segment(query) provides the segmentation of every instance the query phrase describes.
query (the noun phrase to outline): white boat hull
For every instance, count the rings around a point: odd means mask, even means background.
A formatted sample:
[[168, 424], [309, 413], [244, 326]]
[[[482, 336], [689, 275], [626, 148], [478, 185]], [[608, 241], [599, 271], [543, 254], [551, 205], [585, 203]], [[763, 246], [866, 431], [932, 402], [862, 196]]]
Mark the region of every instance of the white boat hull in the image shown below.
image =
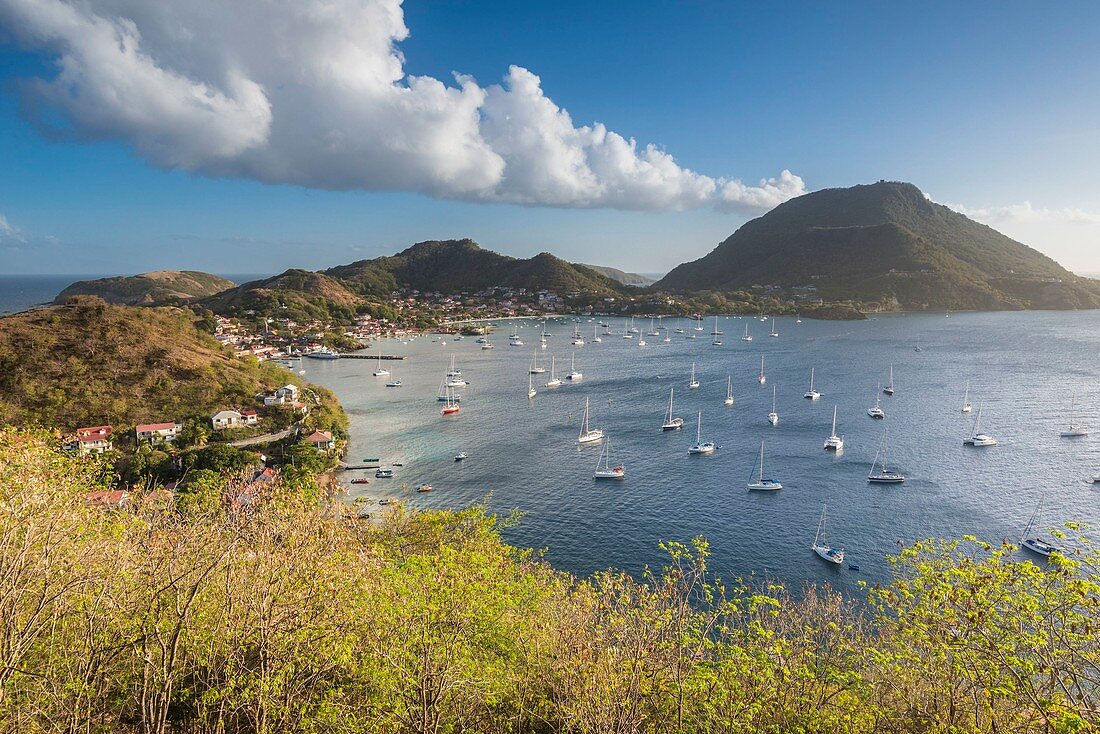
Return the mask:
[[758, 481], [750, 482], [746, 485], [748, 490], [753, 491], [776, 491], [780, 490], [784, 487], [781, 483], [771, 480], [762, 480]]
[[613, 470], [599, 470], [594, 473], [593, 477], [598, 480], [603, 479], [625, 479], [625, 471], [623, 470], [611, 469]]
[[592, 430], [578, 437], [577, 442], [580, 444], [586, 444], [598, 442], [602, 440], [604, 436], [603, 432], [599, 430]]
[[842, 564], [844, 560], [844, 551], [840, 549], [836, 549], [825, 546], [816, 545], [812, 547], [816, 554], [823, 559], [831, 563], [838, 565]]

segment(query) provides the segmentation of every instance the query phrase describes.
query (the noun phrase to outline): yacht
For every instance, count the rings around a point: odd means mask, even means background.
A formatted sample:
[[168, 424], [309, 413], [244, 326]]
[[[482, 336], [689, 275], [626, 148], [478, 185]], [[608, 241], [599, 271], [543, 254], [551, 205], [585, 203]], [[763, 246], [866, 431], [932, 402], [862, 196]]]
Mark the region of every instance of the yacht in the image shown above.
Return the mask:
[[648, 344], [647, 343], [644, 338], [639, 338], [638, 342], [638, 346], [640, 347], [644, 347]]
[[758, 383], [762, 385], [766, 384], [766, 376], [764, 366], [764, 357], [762, 354], [761, 359], [761, 364], [760, 371], [758, 377]]
[[446, 374], [449, 378], [456, 378], [461, 376], [461, 370], [458, 370], [455, 365], [456, 356], [452, 354], [451, 357], [450, 367]]
[[628, 329], [628, 333], [633, 334], [639, 334], [640, 330], [635, 327], [634, 322], [634, 316], [631, 316], [630, 321], [630, 325]]
[[314, 351], [306, 353], [305, 356], [312, 359], [325, 360], [335, 360], [340, 358], [340, 355], [336, 352], [326, 347], [322, 347]]
[[1075, 422], [1075, 392], [1071, 397], [1071, 407], [1069, 415], [1067, 427], [1060, 432], [1060, 437], [1083, 437], [1088, 435], [1088, 429], [1082, 425]]
[[545, 385], [547, 388], [555, 388], [560, 386], [563, 384], [561, 379], [556, 377], [555, 372], [555, 365], [556, 363], [555, 358], [552, 354], [552, 358], [550, 372], [550, 378]]
[[524, 343], [521, 339], [518, 334], [518, 328], [514, 324], [512, 333], [509, 337], [509, 346], [524, 346]]
[[727, 395], [724, 401], [724, 405], [728, 407], [734, 405], [734, 398], [732, 388], [732, 376], [727, 376]]
[[895, 392], [894, 387], [894, 383], [893, 366], [891, 364], [889, 374], [889, 382], [887, 386], [883, 389], [883, 393], [890, 396], [894, 395]]
[[577, 327], [575, 325], [571, 339], [571, 344], [574, 346], [582, 346], [585, 344], [585, 340], [581, 336]]
[[974, 426], [970, 436], [964, 440], [963, 444], [975, 447], [993, 446], [997, 444], [996, 439], [990, 435], [981, 432], [980, 426], [983, 408], [983, 403], [980, 403]]
[[665, 329], [665, 334], [663, 339], [663, 343], [671, 343], [671, 338], [670, 333], [667, 327]]
[[623, 479], [625, 476], [625, 467], [621, 465], [611, 466], [609, 457], [610, 445], [610, 437], [604, 443], [601, 449], [600, 457], [597, 463], [593, 476], [595, 480], [604, 479]]
[[490, 350], [494, 349], [494, 345], [488, 339], [482, 343], [481, 348], [483, 350]]
[[802, 319], [800, 318], [800, 314], [798, 315], [796, 315], [796, 324], [800, 324], [802, 323]]
[[585, 405], [582, 417], [582, 422], [577, 441], [580, 444], [587, 444], [601, 441], [604, 436], [603, 430], [591, 428], [589, 422], [590, 411], [589, 410], [589, 399], [586, 397]]
[[964, 400], [962, 406], [961, 413], [968, 414], [972, 412], [972, 406], [968, 398], [969, 390], [969, 381], [968, 381], [965, 388], [964, 395]]
[[673, 400], [674, 388], [670, 388], [670, 394], [668, 407], [663, 424], [661, 428], [664, 432], [682, 430], [684, 422], [682, 418], [673, 416]]
[[828, 545], [826, 537], [827, 506], [823, 505], [823, 508], [814, 542], [811, 549], [821, 558], [836, 565], [842, 564], [844, 560], [844, 550], [839, 548], [834, 548]]
[[749, 491], [773, 491], [780, 490], [784, 487], [781, 483], [773, 479], [765, 478], [764, 473], [764, 441], [762, 441], [759, 458], [754, 466], [754, 471], [759, 466], [759, 473], [754, 480], [751, 471], [749, 481], [746, 486]]
[[688, 388], [693, 390], [699, 388], [700, 384], [696, 377], [695, 364], [693, 361], [691, 369], [691, 374], [690, 379], [688, 384]]
[[390, 372], [382, 366], [381, 355], [378, 355], [377, 368], [372, 374], [376, 377], [389, 376]]
[[824, 441], [824, 450], [829, 451], [839, 452], [843, 451], [844, 443], [843, 437], [839, 436], [836, 431], [837, 415], [837, 406], [834, 404], [834, 409], [831, 435]]
[[716, 447], [713, 441], [703, 441], [701, 438], [701, 410], [697, 416], [697, 433], [695, 441], [688, 449], [688, 453], [692, 455], [708, 455], [713, 453]]
[[771, 330], [769, 336], [773, 338], [779, 337], [779, 333], [776, 331], [774, 318], [772, 318], [771, 323]]
[[714, 325], [712, 333], [712, 345], [717, 346], [721, 346], [723, 342], [721, 338], [722, 332], [718, 328], [718, 318], [716, 315], [714, 318]]
[[393, 478], [394, 474], [393, 469], [388, 469], [380, 468], [376, 470], [375, 477], [378, 478]]
[[537, 392], [533, 385], [533, 377], [529, 372], [529, 385], [527, 393], [528, 400], [536, 396]]
[[594, 343], [602, 343], [602, 338], [599, 336], [596, 325], [595, 327], [594, 325], [593, 336], [591, 340]]
[[570, 372], [566, 375], [566, 379], [572, 382], [580, 382], [583, 378], [583, 374], [575, 369], [575, 352], [571, 356], [571, 365]]
[[885, 413], [881, 406], [881, 401], [880, 397], [881, 391], [881, 384], [876, 393], [876, 400], [875, 405], [868, 409], [867, 413], [871, 418], [880, 420], [886, 418]]
[[468, 454], [464, 451], [455, 455], [454, 460], [456, 462], [462, 462], [468, 458]]
[[646, 335], [652, 337], [656, 337], [660, 336], [660, 333], [654, 325], [654, 320], [651, 316], [649, 330]]
[[776, 408], [776, 386], [773, 384], [773, 394], [772, 409], [768, 416], [769, 423], [773, 426], [778, 426], [779, 418]]
[[1023, 547], [1045, 557], [1061, 550], [1054, 545], [1039, 538], [1038, 534], [1042, 529], [1042, 514], [1045, 497], [1041, 497], [1040, 502], [1025, 528], [1020, 542]]
[[447, 388], [447, 396], [445, 404], [440, 410], [441, 415], [446, 416], [459, 413], [461, 409], [456, 397], [454, 396], [452, 388]]
[[543, 367], [538, 365], [537, 360], [537, 352], [535, 352], [533, 356], [532, 362], [528, 372], [531, 374], [542, 374], [546, 372], [546, 369]]
[[[876, 457], [868, 476], [868, 482], [873, 483], [901, 483], [905, 481], [906, 477], [899, 473], [890, 471], [887, 465], [888, 443], [888, 430], [884, 430], [883, 438], [883, 442], [879, 452]], [[881, 456], [881, 462], [878, 460]]]
[[450, 401], [455, 402], [460, 402], [460, 395], [453, 391], [453, 386], [448, 384], [452, 378], [444, 376], [439, 387], [437, 395], [437, 401], [442, 402]]
[[386, 388], [394, 388], [401, 387], [403, 383], [400, 379], [395, 379], [385, 383]]
[[804, 393], [804, 398], [815, 401], [821, 398], [821, 394], [814, 387], [815, 368], [811, 368], [811, 376], [810, 385], [808, 391]]
[[696, 332], [701, 332], [704, 330], [703, 325], [703, 319], [701, 315], [695, 319], [695, 325], [692, 330]]
[[753, 341], [753, 337], [749, 334], [749, 325], [750, 324], [746, 323], [744, 333], [742, 337], [741, 336], [741, 341], [745, 342], [749, 342]]

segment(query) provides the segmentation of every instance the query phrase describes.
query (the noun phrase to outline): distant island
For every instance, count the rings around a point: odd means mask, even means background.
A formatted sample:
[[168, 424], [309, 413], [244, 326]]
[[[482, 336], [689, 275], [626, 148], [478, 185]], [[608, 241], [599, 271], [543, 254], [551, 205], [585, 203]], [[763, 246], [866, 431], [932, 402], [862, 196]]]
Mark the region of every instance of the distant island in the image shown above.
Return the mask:
[[161, 270], [132, 276], [120, 276], [78, 281], [65, 288], [55, 299], [55, 304], [63, 303], [73, 296], [82, 295], [98, 296], [108, 303], [122, 305], [160, 305], [166, 303], [186, 301], [213, 295], [235, 286], [234, 282], [218, 276], [198, 271]]

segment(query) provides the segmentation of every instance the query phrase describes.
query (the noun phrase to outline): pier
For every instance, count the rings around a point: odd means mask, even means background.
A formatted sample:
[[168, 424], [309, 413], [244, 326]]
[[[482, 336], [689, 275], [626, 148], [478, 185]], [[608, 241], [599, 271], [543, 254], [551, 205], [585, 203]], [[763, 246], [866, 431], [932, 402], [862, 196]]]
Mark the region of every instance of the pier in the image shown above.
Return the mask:
[[353, 359], [376, 360], [380, 359], [384, 361], [391, 360], [402, 361], [406, 359], [406, 355], [384, 355], [370, 354], [355, 353], [351, 354], [340, 354], [337, 356], [341, 359]]

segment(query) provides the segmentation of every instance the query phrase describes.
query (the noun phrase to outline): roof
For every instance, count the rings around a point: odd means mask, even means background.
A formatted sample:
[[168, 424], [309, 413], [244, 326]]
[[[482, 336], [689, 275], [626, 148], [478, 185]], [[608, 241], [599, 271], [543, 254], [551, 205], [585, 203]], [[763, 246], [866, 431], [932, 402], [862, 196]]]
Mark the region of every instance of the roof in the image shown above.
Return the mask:
[[135, 427], [136, 432], [141, 433], [175, 429], [178, 425], [174, 422], [163, 422], [165, 423], [139, 424]]
[[102, 490], [89, 493], [85, 498], [90, 504], [117, 505], [121, 504], [129, 498], [129, 492], [122, 490]]
[[258, 415], [258, 411], [254, 409], [247, 409], [239, 411], [242, 416]]
[[307, 442], [312, 443], [332, 442], [332, 434], [327, 431], [317, 430], [306, 439]]
[[239, 416], [244, 414], [243, 412], [232, 409], [225, 409], [215, 413], [212, 417], [215, 418], [227, 414], [235, 414]]
[[95, 433], [98, 434], [104, 434], [109, 435], [112, 431], [112, 426], [108, 425], [103, 426], [85, 427], [77, 428], [76, 431], [77, 436], [83, 436]]
[[78, 435], [76, 440], [81, 443], [96, 443], [106, 441], [109, 434], [103, 435], [96, 434], [92, 435]]

